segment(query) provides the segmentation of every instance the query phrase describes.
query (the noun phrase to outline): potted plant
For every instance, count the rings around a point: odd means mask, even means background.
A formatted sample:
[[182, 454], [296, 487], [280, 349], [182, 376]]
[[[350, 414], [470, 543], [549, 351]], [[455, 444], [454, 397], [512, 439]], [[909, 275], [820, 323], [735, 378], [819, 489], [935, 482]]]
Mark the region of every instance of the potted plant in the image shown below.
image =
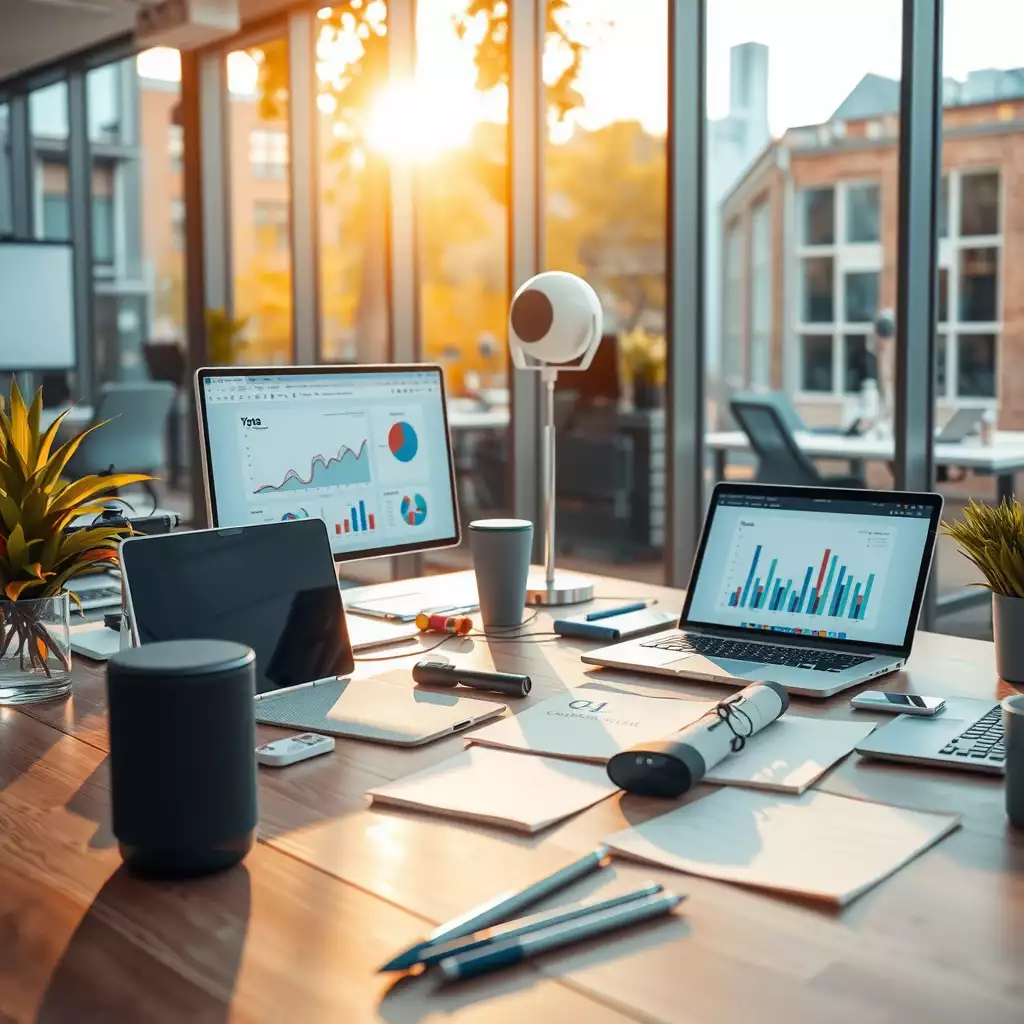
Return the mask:
[[1018, 500], [1003, 500], [997, 507], [976, 502], [972, 499], [965, 508], [962, 519], [943, 524], [944, 531], [958, 543], [960, 550], [981, 572], [986, 581], [975, 585], [984, 586], [992, 592], [992, 614], [997, 670], [1001, 679], [1015, 683], [1024, 683], [1024, 509]]
[[621, 333], [619, 337], [620, 358], [626, 383], [631, 386], [635, 409], [650, 409], [662, 406], [667, 359], [665, 335], [649, 333], [639, 326], [631, 331]]
[[249, 321], [249, 317], [233, 318], [222, 308], [205, 310], [206, 341], [208, 362], [214, 366], [230, 366], [236, 364], [240, 355], [248, 343], [243, 336]]
[[54, 446], [65, 412], [47, 430], [41, 431], [42, 390], [37, 391], [30, 408], [26, 406], [16, 382], [12, 379], [8, 411], [0, 397], [0, 704], [20, 703], [66, 695], [71, 686], [69, 595], [65, 588], [70, 579], [102, 563], [117, 563], [119, 538], [128, 527], [105, 524], [68, 533], [64, 531], [77, 516], [102, 514], [106, 506], [99, 501], [121, 487], [149, 478], [138, 474], [91, 475], [72, 481], [61, 476], [84, 437], [103, 424], [94, 424], [64, 444]]

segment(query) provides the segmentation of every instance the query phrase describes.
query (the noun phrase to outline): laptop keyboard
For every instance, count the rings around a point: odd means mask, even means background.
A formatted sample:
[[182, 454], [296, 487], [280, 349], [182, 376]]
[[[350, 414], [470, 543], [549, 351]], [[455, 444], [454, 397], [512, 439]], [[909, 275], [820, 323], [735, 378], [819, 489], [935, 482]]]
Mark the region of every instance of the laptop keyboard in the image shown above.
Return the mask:
[[832, 672], [840, 672], [871, 660], [871, 656], [863, 656], [824, 650], [810, 649], [765, 643], [755, 643], [694, 634], [682, 633], [642, 643], [641, 646], [685, 653], [695, 653], [707, 656], [794, 667], [803, 669]]
[[973, 761], [988, 764], [1002, 764], [1005, 760], [1004, 735], [1001, 708], [996, 706], [938, 752], [943, 755], [950, 755], [968, 762]]

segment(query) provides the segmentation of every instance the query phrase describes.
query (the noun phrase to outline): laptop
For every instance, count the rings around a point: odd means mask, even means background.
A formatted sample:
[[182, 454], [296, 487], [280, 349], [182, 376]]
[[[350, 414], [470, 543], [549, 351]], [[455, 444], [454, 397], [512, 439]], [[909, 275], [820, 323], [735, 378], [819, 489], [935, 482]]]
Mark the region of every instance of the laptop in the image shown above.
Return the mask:
[[936, 433], [936, 441], [940, 443], [959, 443], [972, 434], [977, 433], [985, 410], [981, 408], [962, 408], [957, 410], [943, 428]]
[[945, 709], [931, 717], [901, 715], [876, 730], [854, 748], [861, 754], [871, 758], [925, 765], [950, 767], [993, 774], [1003, 774], [1005, 769], [1005, 751], [1002, 712], [999, 703], [973, 698], [952, 698], [946, 700]]
[[933, 554], [942, 505], [938, 494], [719, 482], [712, 495], [680, 621], [674, 629], [598, 649], [582, 656], [586, 664], [734, 685], [760, 679], [776, 680], [794, 694], [823, 698], [899, 669], [909, 657]]

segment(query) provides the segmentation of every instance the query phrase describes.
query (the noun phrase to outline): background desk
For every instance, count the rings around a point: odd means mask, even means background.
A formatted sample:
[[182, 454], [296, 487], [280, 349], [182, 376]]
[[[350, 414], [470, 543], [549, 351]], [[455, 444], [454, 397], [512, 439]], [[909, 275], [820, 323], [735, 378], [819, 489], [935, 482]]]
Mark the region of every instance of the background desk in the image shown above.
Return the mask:
[[[1007, 828], [999, 780], [961, 773], [845, 760], [819, 784], [828, 792], [965, 815], [962, 828], [842, 912], [706, 880], [615, 861], [613, 884], [630, 887], [653, 877], [689, 895], [681, 915], [442, 992], [427, 978], [394, 979], [373, 973], [378, 965], [434, 925], [507, 888], [520, 886], [593, 847], [603, 835], [667, 811], [676, 803], [617, 796], [533, 837], [408, 812], [370, 810], [363, 795], [367, 788], [449, 757], [463, 745], [458, 737], [409, 751], [339, 739], [335, 753], [285, 770], [260, 770], [260, 843], [240, 869], [192, 883], [145, 885], [122, 873], [109, 826], [106, 718], [102, 669], [78, 660], [71, 700], [0, 712], [0, 1021], [290, 1021], [411, 1024], [430, 1021], [736, 1024], [745, 1020], [791, 1024], [1020, 1023], [1024, 953], [1024, 835]], [[452, 644], [442, 649], [468, 664], [531, 673], [535, 690], [513, 710], [592, 680], [636, 691], [720, 697], [726, 690], [603, 671], [586, 672], [577, 657], [585, 641]], [[997, 698], [1008, 690], [995, 679], [992, 644], [923, 633], [907, 670], [885, 680], [888, 689]], [[681, 606], [682, 593], [601, 578], [598, 594], [659, 597], [665, 607]], [[795, 701], [797, 713], [851, 718], [847, 694], [823, 703]], [[361, 664], [360, 674], [411, 663]], [[574, 889], [573, 898], [594, 892], [593, 878]], [[546, 630], [551, 618], [543, 612], [530, 628]]]

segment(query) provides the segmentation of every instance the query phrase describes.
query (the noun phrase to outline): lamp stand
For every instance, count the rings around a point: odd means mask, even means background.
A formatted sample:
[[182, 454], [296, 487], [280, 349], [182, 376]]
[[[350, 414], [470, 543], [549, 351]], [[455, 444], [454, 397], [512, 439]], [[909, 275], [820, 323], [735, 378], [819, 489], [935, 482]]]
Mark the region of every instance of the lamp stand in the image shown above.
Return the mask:
[[536, 570], [531, 570], [527, 586], [527, 605], [558, 606], [585, 602], [593, 599], [594, 585], [588, 578], [574, 573], [557, 571], [555, 567], [556, 553], [555, 523], [556, 519], [556, 477], [555, 386], [558, 371], [555, 367], [546, 366], [541, 369], [544, 413], [542, 456], [542, 468], [545, 529], [545, 562], [543, 576]]

